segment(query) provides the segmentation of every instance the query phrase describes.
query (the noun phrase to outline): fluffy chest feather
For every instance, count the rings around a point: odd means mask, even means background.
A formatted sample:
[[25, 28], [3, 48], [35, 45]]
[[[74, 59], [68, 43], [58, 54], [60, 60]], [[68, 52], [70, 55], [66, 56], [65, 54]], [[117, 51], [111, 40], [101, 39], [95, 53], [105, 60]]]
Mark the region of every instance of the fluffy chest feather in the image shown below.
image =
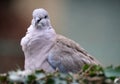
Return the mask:
[[54, 44], [56, 35], [55, 31], [52, 29], [44, 30], [46, 31], [42, 30], [40, 31], [36, 29], [32, 26], [31, 25], [28, 29], [27, 33], [26, 33], [25, 37], [22, 38], [21, 43], [23, 51], [25, 55], [25, 69], [31, 69], [31, 70], [35, 69], [42, 68], [42, 64], [46, 64], [44, 63], [48, 55], [48, 53], [51, 49]]
[[48, 44], [52, 44], [50, 43], [54, 42], [56, 32], [55, 34], [55, 31], [53, 29], [42, 31], [40, 31], [36, 29], [31, 25], [28, 29], [25, 36], [23, 37], [21, 41], [21, 45], [23, 50], [24, 51], [28, 49], [29, 49], [30, 46], [34, 44], [31, 43], [34, 43], [36, 40], [36, 44], [40, 45], [38, 46], [42, 45], [46, 45], [43, 43], [47, 42]]

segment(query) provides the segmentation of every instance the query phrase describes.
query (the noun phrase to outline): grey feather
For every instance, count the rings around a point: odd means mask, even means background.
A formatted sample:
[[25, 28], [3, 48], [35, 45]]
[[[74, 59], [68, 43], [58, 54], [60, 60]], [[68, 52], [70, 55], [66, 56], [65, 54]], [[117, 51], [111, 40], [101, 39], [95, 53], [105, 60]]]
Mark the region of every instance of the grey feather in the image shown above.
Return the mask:
[[96, 59], [95, 59], [82, 48], [76, 43], [73, 41], [61, 35], [57, 35], [56, 42], [56, 44], [49, 53], [48, 60], [51, 65], [55, 68], [57, 68], [62, 72], [66, 73], [67, 72], [76, 72], [80, 71], [80, 70], [84, 64], [99, 64]]

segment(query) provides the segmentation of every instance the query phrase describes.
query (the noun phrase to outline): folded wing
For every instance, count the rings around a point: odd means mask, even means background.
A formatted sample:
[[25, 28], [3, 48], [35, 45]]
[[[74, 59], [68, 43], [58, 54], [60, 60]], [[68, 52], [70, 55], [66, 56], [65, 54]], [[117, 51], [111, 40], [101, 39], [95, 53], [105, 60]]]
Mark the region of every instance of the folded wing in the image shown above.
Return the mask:
[[65, 73], [69, 72], [73, 72], [75, 73], [81, 70], [82, 66], [85, 64], [99, 64], [98, 61], [89, 54], [82, 48], [76, 43], [73, 41], [61, 35], [57, 35], [56, 42], [55, 46], [52, 49], [49, 53], [48, 60], [48, 61], [53, 68], [56, 69], [60, 70], [60, 71]]

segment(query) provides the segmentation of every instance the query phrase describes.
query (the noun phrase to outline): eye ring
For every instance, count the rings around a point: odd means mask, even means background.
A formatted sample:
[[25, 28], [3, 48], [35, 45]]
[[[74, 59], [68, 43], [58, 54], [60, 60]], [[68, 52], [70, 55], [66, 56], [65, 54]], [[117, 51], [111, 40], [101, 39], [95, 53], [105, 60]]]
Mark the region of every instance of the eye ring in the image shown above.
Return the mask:
[[48, 16], [46, 14], [44, 18], [48, 18]]

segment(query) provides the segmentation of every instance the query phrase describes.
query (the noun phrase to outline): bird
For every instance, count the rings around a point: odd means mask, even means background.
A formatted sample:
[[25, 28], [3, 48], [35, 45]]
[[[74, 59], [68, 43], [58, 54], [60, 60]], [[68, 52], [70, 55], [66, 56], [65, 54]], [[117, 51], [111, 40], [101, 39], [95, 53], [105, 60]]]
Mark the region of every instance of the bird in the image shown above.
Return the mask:
[[34, 9], [32, 15], [33, 17], [30, 25], [27, 30], [26, 35], [21, 39], [21, 43], [20, 43], [25, 56], [25, 62], [24, 66], [25, 70], [31, 71], [40, 70], [42, 69], [43, 70], [46, 72], [52, 72], [59, 71], [63, 73], [70, 73], [68, 72], [76, 73], [80, 71], [85, 64], [95, 65], [99, 65], [100, 64], [98, 60], [96, 59], [91, 55], [83, 48], [77, 43], [74, 41], [62, 35], [56, 33], [56, 32], [52, 26], [50, 20], [50, 18], [47, 11], [45, 9], [41, 8], [36, 8], [38, 9]]

